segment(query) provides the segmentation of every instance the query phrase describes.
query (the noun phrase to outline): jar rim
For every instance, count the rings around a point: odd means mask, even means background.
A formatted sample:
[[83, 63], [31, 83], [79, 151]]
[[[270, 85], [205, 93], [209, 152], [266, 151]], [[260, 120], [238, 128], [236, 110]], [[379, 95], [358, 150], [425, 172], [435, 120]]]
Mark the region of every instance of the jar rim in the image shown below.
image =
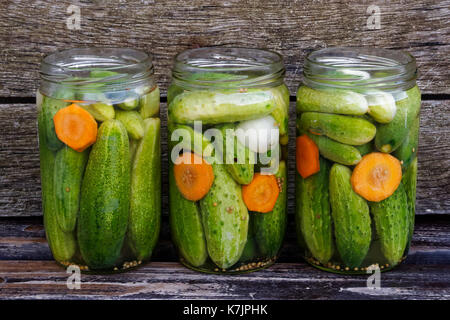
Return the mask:
[[[172, 77], [174, 81], [185, 86], [216, 88], [223, 86], [228, 88], [241, 87], [255, 87], [265, 85], [271, 85], [283, 78], [285, 71], [282, 56], [277, 52], [264, 49], [237, 47], [202, 47], [200, 48], [189, 49], [179, 53], [175, 56], [172, 72]], [[191, 77], [194, 75], [216, 74], [218, 73], [233, 75], [228, 77]]]
[[395, 89], [400, 87], [405, 88], [410, 88], [414, 86], [417, 78], [417, 70], [416, 61], [414, 57], [406, 51], [366, 47], [331, 47], [313, 51], [306, 56], [303, 70], [304, 82], [307, 84], [342, 88], [357, 87], [365, 87], [390, 88]]

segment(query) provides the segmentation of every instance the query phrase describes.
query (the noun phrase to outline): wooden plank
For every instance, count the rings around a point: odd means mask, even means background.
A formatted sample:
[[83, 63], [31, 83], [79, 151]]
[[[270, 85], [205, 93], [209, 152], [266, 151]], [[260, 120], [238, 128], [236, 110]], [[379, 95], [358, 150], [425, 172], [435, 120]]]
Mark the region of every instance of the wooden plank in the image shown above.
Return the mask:
[[[450, 0], [423, 0], [410, 2], [377, 0], [371, 1], [295, 1], [281, 0], [275, 1], [233, 0], [224, 2], [199, 0], [184, 2], [174, 0], [166, 1], [118, 0], [77, 2], [81, 11], [81, 30], [68, 30], [66, 23], [68, 17], [67, 8], [73, 1], [46, 0], [31, 3], [25, 0], [0, 2], [0, 28], [10, 31], [0, 33], [0, 96], [33, 97], [38, 85], [38, 69], [42, 57], [57, 50], [80, 46], [119, 46], [136, 48], [153, 53], [158, 80], [164, 93], [169, 83], [172, 60], [176, 53], [188, 48], [203, 46], [239, 46], [267, 48], [280, 52], [284, 57], [287, 71], [286, 80], [293, 95], [299, 83], [304, 56], [312, 50], [329, 46], [371, 46], [407, 50], [417, 58], [420, 73], [419, 83], [424, 93], [450, 93], [450, 47], [449, 38]], [[367, 23], [369, 16], [367, 10], [370, 5], [378, 5], [381, 13], [380, 29], [369, 30]]]
[[[30, 219], [22, 219], [4, 218], [0, 220], [0, 260], [52, 260], [51, 253], [45, 240], [45, 234], [41, 219], [36, 218]], [[447, 216], [418, 216], [416, 223], [414, 235], [412, 242], [412, 246], [406, 264], [450, 264], [450, 218]], [[165, 262], [173, 262], [177, 261], [176, 251], [171, 243], [168, 217], [164, 215], [162, 223], [162, 228], [159, 242], [152, 257], [152, 261]], [[296, 237], [295, 226], [293, 216], [289, 220], [288, 229], [286, 233], [285, 241], [279, 259], [280, 262], [291, 263], [302, 261], [301, 253], [298, 246]]]
[[[35, 106], [30, 104], [0, 104], [0, 134], [0, 216], [41, 216], [40, 191], [39, 158], [37, 144]], [[419, 171], [417, 201], [417, 214], [425, 214], [429, 213], [440, 214], [450, 213], [450, 199], [449, 195], [450, 177], [450, 127], [448, 121], [448, 100], [433, 100], [422, 103], [420, 144], [419, 151]], [[167, 153], [166, 106], [163, 102], [161, 111], [162, 127], [162, 150], [163, 164], [162, 171], [163, 195], [163, 206], [165, 213], [167, 209]], [[295, 153], [294, 139], [291, 139], [289, 146], [289, 163], [290, 177], [294, 177], [295, 163], [294, 159]], [[295, 200], [294, 181], [290, 179], [288, 187], [288, 194], [289, 214], [293, 213]], [[295, 134], [295, 124], [294, 103], [291, 103], [290, 133], [292, 138]]]
[[315, 299], [450, 299], [450, 274], [447, 267], [433, 265], [419, 266], [404, 264], [392, 271], [380, 274], [381, 287], [376, 290], [367, 287], [368, 276], [345, 276], [319, 271], [303, 263], [294, 264], [280, 263], [262, 271], [236, 276], [206, 275], [192, 271], [175, 262], [152, 262], [138, 269], [115, 275], [82, 275], [80, 289], [76, 290], [69, 290], [66, 285], [68, 274], [53, 262], [47, 261], [0, 261], [0, 299], [151, 299]]

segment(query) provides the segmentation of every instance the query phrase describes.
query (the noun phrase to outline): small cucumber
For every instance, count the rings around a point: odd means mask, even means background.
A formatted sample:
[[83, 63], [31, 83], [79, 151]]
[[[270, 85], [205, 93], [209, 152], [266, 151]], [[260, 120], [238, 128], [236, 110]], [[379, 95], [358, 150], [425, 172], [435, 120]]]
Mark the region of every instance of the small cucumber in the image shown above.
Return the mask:
[[137, 140], [141, 139], [144, 135], [144, 122], [140, 114], [136, 111], [128, 111], [116, 110], [116, 119], [120, 121], [125, 127], [128, 133], [131, 138]]
[[43, 110], [40, 110], [38, 116], [38, 131], [39, 139], [40, 161], [42, 196], [42, 205], [44, 220], [45, 231], [47, 240], [55, 260], [61, 262], [68, 262], [75, 255], [77, 248], [76, 240], [73, 233], [69, 232], [65, 232], [61, 229], [57, 220], [58, 218], [58, 213], [56, 206], [54, 187], [53, 180], [54, 175], [55, 155], [48, 147], [47, 132], [47, 120]]
[[161, 215], [161, 173], [160, 169], [161, 165], [160, 160], [160, 118], [149, 118], [144, 120], [145, 130], [144, 136], [138, 144], [132, 165], [131, 178], [130, 212], [127, 237], [128, 243], [135, 256], [139, 260], [146, 260], [150, 258], [159, 236]]
[[272, 89], [272, 94], [274, 95], [276, 107], [271, 114], [273, 118], [274, 118], [278, 125], [280, 135], [288, 135], [288, 126], [289, 104], [289, 90], [285, 84], [279, 86]]
[[57, 152], [55, 161], [54, 174], [53, 180], [56, 205], [56, 209], [58, 213], [57, 218], [59, 224], [62, 230], [66, 232], [70, 232], [74, 230], [76, 225], [77, 216], [79, 208], [81, 183], [89, 153], [88, 149], [81, 152], [75, 151], [69, 147], [65, 146]]
[[394, 151], [402, 144], [414, 122], [418, 116], [420, 111], [421, 97], [419, 88], [416, 86], [406, 91], [407, 98], [397, 101], [396, 106], [397, 110], [394, 118], [390, 123], [378, 125], [375, 140], [375, 145], [380, 152], [390, 153]]
[[171, 152], [171, 159], [176, 159], [178, 155], [181, 150], [189, 150], [194, 152], [199, 155], [203, 155], [204, 158], [209, 159], [213, 154], [214, 150], [213, 145], [202, 133], [187, 125], [183, 125], [175, 124], [168, 122], [169, 140], [169, 145]]
[[297, 120], [297, 127], [301, 130], [308, 130], [313, 133], [318, 134], [325, 135], [332, 139], [345, 144], [356, 145], [361, 145], [370, 141], [375, 137], [376, 131], [376, 127], [368, 121], [361, 118], [339, 115], [311, 112], [306, 112], [301, 115], [300, 120]]
[[372, 141], [362, 145], [356, 146], [355, 147], [360, 153], [361, 156], [363, 156], [374, 151], [374, 146]]
[[186, 124], [191, 124], [195, 121], [202, 121], [203, 124], [216, 124], [220, 123], [241, 121], [255, 119], [271, 114], [276, 106], [275, 98], [269, 90], [264, 91], [255, 89], [251, 89], [246, 92], [239, 92], [227, 90], [222, 92], [218, 91], [198, 91], [184, 92], [173, 98], [168, 108], [168, 118], [177, 123]]
[[142, 118], [144, 119], [155, 116], [159, 113], [160, 105], [160, 91], [158, 87], [157, 87], [150, 92], [149, 92], [141, 96], [139, 102], [139, 112]]
[[410, 163], [416, 156], [418, 151], [419, 129], [420, 124], [418, 116], [414, 121], [410, 129], [408, 134], [399, 147], [395, 150], [393, 154], [401, 163], [403, 169], [408, 168]]
[[104, 78], [111, 77], [117, 75], [119, 75], [119, 73], [114, 71], [98, 69], [94, 69], [90, 71], [90, 77], [93, 78]]
[[396, 106], [394, 97], [389, 93], [378, 90], [376, 91], [373, 91], [366, 94], [366, 99], [368, 103], [369, 110], [368, 111], [369, 115], [379, 123], [388, 123], [393, 120], [396, 112]]
[[265, 213], [257, 213], [252, 215], [253, 221], [253, 232], [260, 254], [265, 258], [272, 258], [277, 256], [282, 245], [285, 233], [287, 218], [286, 210], [287, 188], [287, 170], [285, 161], [280, 161], [278, 171], [275, 175], [277, 179], [278, 183], [281, 188], [278, 198], [272, 211]]
[[[236, 137], [234, 133], [235, 126], [232, 124], [226, 124], [220, 127], [223, 139], [223, 161], [225, 161], [227, 170], [234, 179], [240, 184], [248, 184], [252, 181], [254, 173], [254, 165], [256, 162], [256, 154], [250, 150], [241, 143]], [[234, 151], [228, 149], [230, 146], [234, 146]]]
[[169, 170], [169, 186], [170, 190], [169, 195], [170, 211], [169, 215], [172, 238], [181, 256], [190, 264], [195, 267], [203, 265], [208, 257], [205, 235], [203, 229], [200, 210], [197, 203], [186, 199], [179, 191], [176, 184], [173, 172], [173, 164], [169, 161], [170, 165]]
[[362, 157], [360, 152], [357, 147], [345, 144], [340, 143], [324, 136], [321, 136], [309, 133], [306, 133], [316, 144], [318, 146], [320, 154], [324, 157], [334, 162], [346, 165], [355, 165], [360, 161]]
[[390, 264], [395, 265], [399, 262], [403, 255], [410, 235], [409, 214], [407, 196], [402, 182], [392, 196], [379, 202], [374, 202], [370, 204], [371, 211], [373, 216], [378, 236], [379, 236], [381, 245], [381, 250]]
[[129, 111], [136, 109], [139, 105], [139, 98], [137, 95], [133, 97], [127, 97], [124, 101], [117, 104], [117, 107], [121, 108], [122, 110]]
[[297, 104], [296, 106], [297, 112], [306, 112], [310, 111], [330, 113], [353, 115], [364, 115], [368, 110], [368, 105], [364, 96], [356, 92], [344, 90], [317, 90], [302, 85], [298, 90], [297, 95]]
[[80, 250], [84, 260], [90, 269], [101, 269], [114, 267], [120, 255], [128, 224], [130, 201], [130, 156], [128, 136], [125, 128], [120, 121], [114, 119], [103, 122], [100, 126], [96, 142], [92, 147], [86, 168], [81, 190], [81, 197], [77, 231]]
[[239, 259], [242, 253], [247, 239], [249, 214], [242, 197], [241, 188], [228, 173], [224, 165], [218, 164], [213, 164], [214, 178], [213, 184], [207, 195], [200, 201], [200, 205], [202, 217], [202, 221], [205, 234], [208, 252], [211, 259], [218, 267], [226, 269], [235, 264]]
[[88, 104], [88, 105], [84, 104], [80, 104], [80, 106], [91, 114], [97, 121], [101, 122], [112, 119], [115, 117], [115, 111], [113, 105], [111, 104], [100, 102], [95, 102], [97, 103]]
[[330, 184], [329, 188], [331, 208], [337, 249], [343, 262], [348, 266], [352, 268], [359, 267], [366, 256], [371, 243], [371, 221], [367, 202], [361, 197], [353, 191], [350, 180], [352, 172], [348, 167], [334, 163], [330, 171]]
[[329, 179], [330, 165], [328, 161], [320, 157], [320, 171], [304, 180], [297, 172], [296, 179], [296, 217], [297, 232], [302, 234], [302, 239], [315, 259], [325, 265], [331, 258], [334, 251], [332, 223], [331, 213], [329, 201]]
[[408, 239], [411, 240], [413, 233], [414, 229], [415, 215], [416, 189], [417, 179], [417, 156], [410, 163], [408, 167], [404, 173], [402, 178], [402, 182], [404, 186], [407, 198], [408, 208], [408, 213], [409, 235]]

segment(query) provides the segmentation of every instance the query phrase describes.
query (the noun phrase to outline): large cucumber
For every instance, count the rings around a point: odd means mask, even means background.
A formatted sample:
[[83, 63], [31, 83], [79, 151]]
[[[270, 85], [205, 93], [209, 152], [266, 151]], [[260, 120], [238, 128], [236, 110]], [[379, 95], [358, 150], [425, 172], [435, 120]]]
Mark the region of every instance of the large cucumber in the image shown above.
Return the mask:
[[310, 111], [341, 114], [356, 115], [364, 115], [368, 110], [368, 104], [364, 96], [355, 92], [347, 90], [317, 90], [302, 85], [298, 90], [297, 95], [297, 104], [296, 106], [297, 112], [306, 112]]
[[110, 268], [114, 266], [120, 254], [129, 219], [130, 189], [130, 155], [127, 131], [120, 121], [112, 119], [102, 123], [99, 129], [96, 143], [93, 145], [86, 168], [85, 174], [82, 185], [78, 227], [78, 240], [82, 256], [88, 266], [92, 269]]
[[403, 255], [409, 238], [409, 214], [407, 196], [402, 182], [392, 196], [379, 202], [372, 202], [370, 206], [381, 245], [381, 250], [388, 261], [393, 265], [395, 265], [399, 262]]
[[220, 123], [241, 121], [259, 118], [269, 114], [275, 109], [275, 99], [271, 91], [265, 91], [258, 89], [252, 89], [247, 92], [239, 92], [228, 90], [222, 92], [218, 91], [194, 91], [182, 93], [173, 98], [168, 108], [168, 115], [171, 120], [177, 123], [186, 124], [191, 124], [195, 121], [202, 121], [203, 124], [216, 124]]
[[[223, 161], [225, 161], [226, 167], [231, 176], [240, 184], [248, 184], [252, 181], [254, 173], [254, 165], [256, 162], [256, 158], [255, 154], [241, 143], [236, 137], [234, 133], [235, 126], [232, 124], [225, 124], [220, 129], [222, 133], [223, 141]], [[228, 150], [228, 146], [234, 146], [234, 150]], [[235, 159], [239, 160], [235, 163]]]
[[402, 178], [402, 182], [404, 186], [407, 198], [408, 204], [408, 211], [409, 235], [408, 239], [411, 240], [413, 233], [414, 229], [415, 215], [416, 189], [417, 181], [417, 168], [418, 170], [417, 161], [417, 157], [415, 157], [410, 164], [404, 173]]
[[66, 146], [57, 152], [55, 162], [53, 182], [55, 195], [56, 207], [58, 214], [57, 219], [62, 230], [69, 232], [73, 231], [75, 228], [79, 208], [81, 184], [85, 168], [89, 153], [88, 149], [82, 152], [78, 152]]
[[40, 161], [41, 176], [42, 196], [42, 204], [46, 237], [54, 258], [58, 261], [63, 262], [67, 262], [74, 256], [77, 249], [76, 240], [73, 233], [69, 232], [64, 232], [60, 227], [57, 220], [58, 213], [56, 206], [53, 179], [54, 175], [55, 155], [48, 147], [47, 132], [47, 120], [43, 110], [40, 110], [38, 117], [38, 131], [39, 139]]
[[297, 120], [297, 127], [301, 130], [308, 130], [313, 133], [318, 134], [325, 135], [332, 139], [345, 144], [356, 145], [361, 145], [370, 141], [375, 137], [376, 131], [376, 127], [371, 123], [363, 118], [339, 115], [313, 112], [306, 112], [301, 115], [300, 120]]
[[213, 164], [214, 178], [213, 184], [207, 195], [200, 201], [200, 205], [204, 230], [206, 238], [208, 252], [211, 259], [218, 267], [226, 269], [236, 263], [239, 259], [243, 251], [247, 238], [249, 214], [242, 197], [241, 188], [228, 173], [224, 165], [218, 164]]
[[320, 154], [324, 157], [334, 162], [346, 165], [356, 165], [360, 161], [362, 157], [360, 152], [357, 147], [341, 143], [333, 140], [325, 136], [321, 136], [309, 133], [306, 133], [316, 144], [318, 146]]
[[130, 212], [127, 237], [128, 243], [131, 249], [138, 260], [147, 260], [151, 255], [155, 246], [159, 236], [161, 215], [161, 174], [160, 169], [161, 165], [160, 160], [160, 118], [148, 118], [144, 120], [144, 135], [137, 147], [132, 165], [131, 178]]
[[252, 214], [253, 224], [253, 232], [260, 254], [265, 258], [272, 258], [277, 255], [283, 242], [287, 219], [286, 210], [287, 188], [287, 170], [285, 161], [280, 161], [278, 171], [275, 175], [281, 188], [278, 198], [272, 211], [265, 213]]
[[409, 131], [417, 117], [420, 111], [421, 99], [419, 88], [416, 86], [406, 91], [407, 97], [396, 102], [397, 109], [393, 120], [386, 124], [382, 124], [378, 125], [375, 140], [375, 145], [379, 151], [389, 153], [395, 151], [401, 144], [408, 134]]
[[346, 265], [352, 268], [359, 267], [366, 256], [370, 246], [371, 240], [371, 222], [368, 205], [365, 200], [353, 191], [350, 181], [352, 172], [348, 167], [334, 163], [330, 171], [330, 184], [329, 188], [332, 213], [337, 248], [341, 258]]
[[304, 242], [314, 258], [321, 262], [322, 264], [326, 264], [331, 258], [334, 252], [332, 222], [329, 200], [329, 179], [330, 165], [328, 161], [320, 157], [320, 171], [304, 180], [298, 173], [296, 177], [296, 217], [297, 232], [302, 234]]
[[416, 156], [418, 151], [419, 129], [420, 124], [418, 116], [414, 121], [406, 137], [400, 146], [395, 150], [393, 154], [397, 159], [401, 161], [402, 167], [403, 169], [408, 168], [410, 163]]
[[170, 215], [169, 215], [172, 238], [181, 256], [194, 267], [198, 267], [204, 264], [208, 256], [206, 245], [205, 235], [203, 230], [201, 214], [197, 203], [186, 199], [179, 191], [176, 185], [171, 161], [169, 161], [170, 165], [169, 170], [169, 186], [170, 190], [169, 194], [170, 208]]

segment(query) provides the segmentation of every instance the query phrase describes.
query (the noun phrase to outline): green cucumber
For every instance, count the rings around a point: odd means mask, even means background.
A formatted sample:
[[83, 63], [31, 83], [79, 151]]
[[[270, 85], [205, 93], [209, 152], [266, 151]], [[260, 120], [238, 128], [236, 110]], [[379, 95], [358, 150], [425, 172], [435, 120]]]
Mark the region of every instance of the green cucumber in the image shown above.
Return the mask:
[[[226, 167], [231, 176], [240, 184], [248, 184], [252, 181], [254, 173], [254, 165], [256, 162], [256, 154], [250, 150], [241, 143], [237, 138], [234, 133], [235, 126], [232, 124], [226, 124], [220, 127], [223, 139], [223, 149], [223, 154]], [[234, 146], [234, 151], [227, 150], [229, 146]]]
[[386, 124], [382, 124], [378, 125], [375, 140], [375, 145], [380, 152], [390, 153], [394, 151], [402, 144], [414, 122], [418, 116], [420, 111], [421, 97], [419, 88], [416, 86], [406, 91], [407, 98], [397, 101], [396, 104], [397, 110], [393, 120]]
[[254, 216], [259, 214], [261, 213], [249, 213], [249, 220], [248, 231], [247, 240], [241, 256], [239, 260], [239, 262], [245, 263], [254, 262], [258, 257], [260, 255], [258, 250], [257, 241], [254, 234], [254, 229], [253, 224]]
[[318, 146], [320, 154], [324, 157], [334, 162], [346, 165], [355, 165], [362, 159], [361, 154], [357, 147], [345, 144], [340, 143], [324, 136], [321, 136], [309, 133], [306, 133], [316, 144]]
[[408, 238], [410, 242], [413, 234], [414, 229], [415, 215], [416, 189], [417, 181], [417, 156], [410, 163], [408, 167], [404, 173], [402, 178], [402, 182], [404, 186], [407, 198], [408, 208], [409, 237]]
[[90, 77], [93, 78], [104, 78], [111, 77], [117, 75], [119, 75], [119, 73], [114, 71], [98, 69], [96, 68], [97, 69], [92, 69], [90, 72]]
[[169, 122], [168, 124], [169, 140], [169, 148], [171, 151], [171, 157], [174, 161], [177, 157], [179, 152], [183, 150], [187, 150], [192, 151], [199, 155], [203, 155], [204, 159], [213, 160], [210, 158], [213, 154], [214, 150], [213, 145], [210, 140], [205, 137], [202, 133], [187, 125], [174, 124]]
[[412, 160], [416, 157], [418, 150], [419, 130], [420, 124], [419, 116], [414, 121], [410, 129], [408, 134], [399, 147], [395, 150], [393, 154], [401, 162], [403, 170], [408, 167]]
[[274, 118], [278, 125], [280, 135], [288, 135], [288, 126], [289, 104], [289, 90], [285, 84], [279, 86], [272, 89], [272, 94], [274, 95], [276, 107], [271, 114], [273, 118]]
[[352, 268], [359, 267], [366, 256], [371, 243], [371, 221], [369, 211], [369, 207], [366, 201], [353, 191], [350, 180], [352, 172], [348, 167], [334, 163], [330, 171], [330, 184], [329, 188], [331, 209], [334, 226], [336, 245], [340, 256], [345, 265]]
[[296, 217], [297, 232], [303, 236], [302, 238], [313, 257], [323, 264], [327, 263], [333, 255], [334, 249], [333, 238], [332, 221], [329, 200], [329, 179], [330, 165], [328, 161], [320, 157], [320, 171], [304, 180], [297, 172], [296, 179]]
[[379, 202], [375, 202], [369, 203], [374, 220], [378, 236], [379, 236], [381, 245], [381, 250], [390, 264], [395, 265], [398, 263], [403, 256], [408, 242], [410, 232], [408, 204], [407, 197], [403, 184], [401, 183], [395, 192], [389, 197]]
[[308, 130], [313, 133], [318, 134], [325, 135], [334, 140], [345, 144], [356, 145], [361, 145], [369, 142], [375, 137], [376, 131], [376, 127], [368, 121], [361, 118], [340, 115], [311, 112], [306, 112], [301, 115], [300, 120], [297, 120], [297, 126], [300, 130], [304, 131]]
[[141, 139], [144, 135], [144, 122], [140, 114], [136, 111], [128, 111], [116, 110], [116, 119], [120, 121], [125, 127], [128, 133], [131, 138], [137, 140]]
[[156, 88], [149, 92], [141, 96], [139, 102], [139, 111], [142, 118], [144, 119], [155, 116], [159, 113], [160, 105], [160, 91], [158, 87], [156, 87]]
[[170, 190], [169, 195], [170, 213], [169, 215], [172, 238], [182, 258], [186, 260], [190, 264], [195, 267], [203, 265], [208, 257], [205, 235], [203, 230], [202, 219], [199, 207], [197, 203], [186, 199], [179, 191], [176, 184], [173, 172], [173, 164], [169, 160], [169, 188]]
[[139, 98], [137, 97], [128, 97], [122, 102], [117, 104], [117, 107], [121, 108], [122, 110], [129, 111], [136, 109], [139, 105]]
[[131, 178], [130, 212], [127, 236], [128, 244], [135, 256], [139, 260], [149, 260], [159, 236], [161, 215], [161, 173], [160, 169], [161, 165], [160, 160], [160, 118], [149, 118], [144, 120], [145, 132], [137, 147], [132, 165]]
[[119, 257], [128, 225], [130, 200], [130, 156], [128, 136], [125, 128], [120, 121], [112, 119], [104, 122], [100, 125], [96, 142], [92, 147], [82, 183], [80, 207], [78, 219], [78, 241], [83, 259], [90, 269], [101, 269], [114, 267]]
[[97, 103], [88, 104], [88, 105], [84, 104], [80, 104], [80, 106], [91, 114], [97, 121], [101, 122], [112, 119], [115, 117], [115, 111], [113, 105], [111, 104], [100, 102], [95, 102]]
[[47, 130], [47, 120], [43, 110], [40, 110], [38, 116], [38, 131], [39, 139], [40, 161], [42, 196], [42, 205], [46, 237], [54, 259], [60, 262], [68, 262], [75, 254], [77, 250], [76, 238], [72, 232], [64, 232], [60, 227], [58, 221], [58, 213], [56, 206], [54, 187], [53, 180], [54, 175], [55, 155], [48, 147]]
[[241, 188], [228, 173], [224, 165], [218, 164], [213, 164], [214, 178], [213, 184], [207, 195], [200, 201], [200, 205], [202, 217], [202, 221], [205, 234], [208, 252], [211, 259], [218, 267], [226, 269], [235, 264], [239, 259], [242, 253], [247, 239], [249, 214], [242, 197]]
[[396, 106], [394, 97], [390, 93], [379, 90], [372, 90], [365, 93], [368, 104], [368, 114], [379, 123], [388, 123], [393, 120], [396, 112]]
[[285, 161], [280, 161], [278, 171], [275, 175], [281, 188], [278, 198], [272, 211], [265, 213], [257, 213], [252, 215], [253, 221], [253, 233], [261, 255], [265, 258], [273, 258], [278, 254], [283, 242], [287, 220], [286, 208], [287, 190], [287, 170]]
[[82, 152], [78, 152], [66, 146], [59, 150], [56, 155], [53, 180], [55, 197], [58, 223], [63, 231], [70, 232], [74, 230], [76, 225], [77, 216], [79, 208], [81, 183], [89, 153], [89, 149]]
[[320, 112], [341, 114], [354, 115], [364, 115], [368, 110], [368, 105], [364, 96], [356, 92], [344, 90], [317, 90], [302, 85], [297, 92], [297, 102], [296, 106], [297, 112], [307, 112], [311, 111]]
[[362, 145], [356, 146], [355, 147], [359, 152], [361, 156], [363, 156], [370, 153], [374, 151], [374, 146], [372, 141]]
[[171, 120], [177, 123], [186, 124], [191, 124], [195, 121], [202, 121], [203, 124], [215, 124], [248, 120], [259, 118], [271, 114], [276, 106], [275, 99], [272, 92], [255, 89], [250, 89], [246, 92], [240, 92], [227, 90], [225, 91], [198, 91], [184, 92], [173, 98], [168, 108], [168, 115]]

